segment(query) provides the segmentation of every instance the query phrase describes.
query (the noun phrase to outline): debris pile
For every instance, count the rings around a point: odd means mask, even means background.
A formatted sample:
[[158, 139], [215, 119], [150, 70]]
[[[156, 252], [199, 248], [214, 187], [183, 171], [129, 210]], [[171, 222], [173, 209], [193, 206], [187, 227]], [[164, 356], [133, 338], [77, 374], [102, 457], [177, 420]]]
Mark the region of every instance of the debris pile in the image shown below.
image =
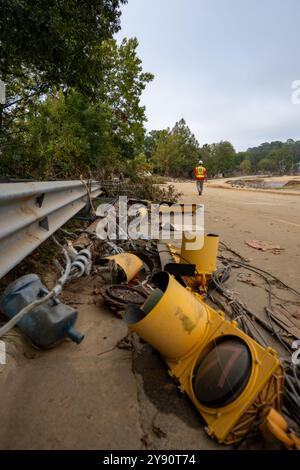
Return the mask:
[[126, 285], [119, 284], [115, 285], [110, 285], [106, 286], [101, 289], [101, 294], [107, 305], [114, 311], [119, 318], [123, 318], [125, 310], [128, 304], [132, 304], [137, 306], [141, 306], [147, 300], [148, 294], [140, 288], [135, 287], [131, 285]]
[[269, 251], [274, 254], [280, 254], [283, 249], [280, 245], [272, 243], [267, 241], [253, 240], [247, 240], [246, 239], [245, 244], [254, 249], [259, 250], [265, 252]]
[[[83, 276], [96, 282], [93, 293], [101, 296], [108, 307], [117, 317], [124, 320], [129, 328], [161, 353], [169, 368], [171, 374], [180, 386], [180, 390], [188, 395], [207, 424], [207, 433], [221, 443], [237, 445], [255, 431], [262, 431], [261, 423], [271, 432], [282, 408], [282, 398], [284, 402], [283, 412], [300, 427], [300, 389], [299, 366], [281, 359], [274, 349], [270, 348], [265, 333], [272, 335], [288, 353], [293, 353], [293, 342], [300, 338], [300, 318], [298, 306], [292, 302], [293, 312], [280, 302], [274, 287], [284, 288], [299, 301], [300, 292], [286, 285], [274, 275], [252, 265], [236, 251], [219, 241], [219, 235], [210, 234], [193, 239], [200, 246], [192, 252], [187, 251], [189, 239], [184, 232], [180, 247], [166, 240], [152, 241], [146, 237], [138, 239], [100, 239], [97, 234], [98, 217], [88, 227], [72, 231], [60, 230], [64, 239], [60, 246], [65, 257], [65, 268], [60, 260], [54, 260], [63, 281], [58, 281], [59, 289], [55, 285], [51, 301], [60, 306], [58, 296], [65, 283], [70, 283]], [[265, 288], [267, 296], [264, 319], [242, 302], [238, 295], [225, 286], [233, 271], [237, 272], [237, 280], [254, 288]], [[280, 252], [280, 247], [256, 240], [248, 240], [245, 244], [263, 251]], [[287, 428], [285, 432], [285, 445], [289, 448], [299, 448], [300, 444], [296, 435]], [[131, 339], [127, 335], [117, 348], [132, 350], [133, 346]], [[39, 302], [47, 302], [49, 293], [40, 288], [35, 295]], [[78, 313], [74, 310], [74, 319], [68, 335], [75, 338], [73, 327]], [[11, 317], [19, 315], [16, 307]]]

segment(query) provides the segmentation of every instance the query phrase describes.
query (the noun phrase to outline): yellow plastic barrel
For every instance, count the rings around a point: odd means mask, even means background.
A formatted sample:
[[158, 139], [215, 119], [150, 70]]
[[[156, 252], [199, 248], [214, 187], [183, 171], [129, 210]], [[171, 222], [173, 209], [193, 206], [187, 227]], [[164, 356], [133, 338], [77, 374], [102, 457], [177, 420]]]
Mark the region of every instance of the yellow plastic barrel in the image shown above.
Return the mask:
[[207, 327], [209, 313], [207, 308], [204, 303], [200, 303], [187, 289], [177, 282], [175, 278], [164, 271], [155, 276], [155, 280], [158, 287], [148, 298], [141, 309], [132, 306], [128, 306], [125, 313], [124, 319], [130, 329], [134, 331], [163, 355], [166, 359], [175, 360], [185, 356], [204, 335]]

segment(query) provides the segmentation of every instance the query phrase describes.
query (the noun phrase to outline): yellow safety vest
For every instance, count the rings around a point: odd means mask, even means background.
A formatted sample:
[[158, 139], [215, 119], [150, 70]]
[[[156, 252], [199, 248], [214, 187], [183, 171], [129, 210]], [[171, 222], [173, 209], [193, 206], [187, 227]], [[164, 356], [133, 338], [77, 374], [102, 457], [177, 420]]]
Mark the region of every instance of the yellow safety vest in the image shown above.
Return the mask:
[[196, 176], [197, 178], [201, 178], [201, 176], [204, 180], [206, 170], [203, 166], [199, 166], [197, 167], [196, 168]]

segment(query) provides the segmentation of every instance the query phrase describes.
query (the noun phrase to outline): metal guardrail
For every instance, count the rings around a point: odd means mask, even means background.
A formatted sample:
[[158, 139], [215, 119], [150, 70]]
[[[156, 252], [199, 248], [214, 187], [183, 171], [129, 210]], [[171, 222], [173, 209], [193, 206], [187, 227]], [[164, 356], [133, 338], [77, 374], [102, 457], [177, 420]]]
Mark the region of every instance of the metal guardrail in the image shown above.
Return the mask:
[[[59, 228], [84, 207], [89, 201], [88, 190], [81, 180], [73, 181], [34, 182], [12, 183], [0, 183], [0, 279]], [[90, 186], [90, 197], [94, 198], [101, 194], [100, 183], [92, 182]]]

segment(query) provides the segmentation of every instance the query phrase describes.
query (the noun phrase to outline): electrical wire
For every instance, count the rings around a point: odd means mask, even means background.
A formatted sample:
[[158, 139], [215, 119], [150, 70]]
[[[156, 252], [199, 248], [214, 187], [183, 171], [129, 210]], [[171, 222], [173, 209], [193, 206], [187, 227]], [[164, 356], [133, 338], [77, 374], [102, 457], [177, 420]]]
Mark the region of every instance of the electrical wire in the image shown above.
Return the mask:
[[237, 252], [231, 248], [223, 242], [219, 243], [228, 251], [241, 259], [243, 261], [239, 261], [235, 259], [231, 259], [220, 256], [217, 257], [222, 260], [226, 260], [235, 264], [238, 264], [244, 267], [251, 268], [254, 272], [258, 271], [270, 277], [279, 283], [287, 289], [293, 292], [298, 296], [300, 296], [300, 292], [297, 290], [291, 287], [285, 283], [280, 279], [278, 277], [267, 271], [247, 263], [245, 258]]
[[[212, 276], [212, 281], [215, 286], [217, 290], [228, 302], [231, 308], [232, 314], [232, 318], [237, 321], [241, 328], [250, 336], [256, 341], [266, 347], [268, 346], [266, 341], [254, 322], [251, 317], [251, 312], [236, 299], [230, 291], [222, 286], [222, 277], [220, 281], [216, 276], [216, 272]], [[255, 334], [251, 331], [247, 323], [247, 322], [251, 325], [253, 330], [257, 333]], [[210, 293], [210, 299], [214, 302], [213, 298]]]
[[[298, 371], [300, 374], [299, 365], [294, 364], [290, 361], [283, 360], [282, 362], [285, 373], [284, 409], [285, 414], [288, 416], [300, 427], [300, 381]], [[222, 276], [222, 270], [219, 270], [211, 277], [216, 289], [229, 303], [233, 314], [233, 318], [238, 320], [241, 327], [247, 334], [260, 343], [259, 338], [251, 332], [245, 323], [245, 320], [253, 323], [249, 315], [249, 310], [233, 297], [231, 292], [223, 287], [224, 273]], [[266, 271], [243, 262], [221, 258], [226, 263], [224, 272], [232, 269], [232, 264], [237, 264], [258, 274], [267, 282], [268, 288], [268, 305], [265, 309], [269, 319], [270, 325], [277, 340], [291, 353], [291, 347], [286, 344], [278, 331], [275, 330], [271, 316], [272, 312], [272, 287], [268, 275], [283, 285], [289, 290], [299, 295], [298, 291], [288, 286], [279, 279]], [[237, 312], [241, 312], [241, 317], [239, 318], [236, 316]], [[264, 340], [265, 345], [267, 345]]]
[[268, 300], [268, 307], [265, 307], [265, 311], [273, 334], [287, 351], [291, 352], [291, 346], [290, 346], [284, 341], [279, 332], [275, 329], [272, 317], [272, 315], [274, 315], [272, 308], [272, 286], [270, 281], [267, 276], [268, 273], [266, 271], [264, 272], [258, 268], [252, 267], [252, 266], [245, 263], [241, 263], [237, 261], [234, 261], [235, 264], [239, 264], [245, 268], [246, 269], [251, 271], [255, 273], [264, 279], [267, 284]]

